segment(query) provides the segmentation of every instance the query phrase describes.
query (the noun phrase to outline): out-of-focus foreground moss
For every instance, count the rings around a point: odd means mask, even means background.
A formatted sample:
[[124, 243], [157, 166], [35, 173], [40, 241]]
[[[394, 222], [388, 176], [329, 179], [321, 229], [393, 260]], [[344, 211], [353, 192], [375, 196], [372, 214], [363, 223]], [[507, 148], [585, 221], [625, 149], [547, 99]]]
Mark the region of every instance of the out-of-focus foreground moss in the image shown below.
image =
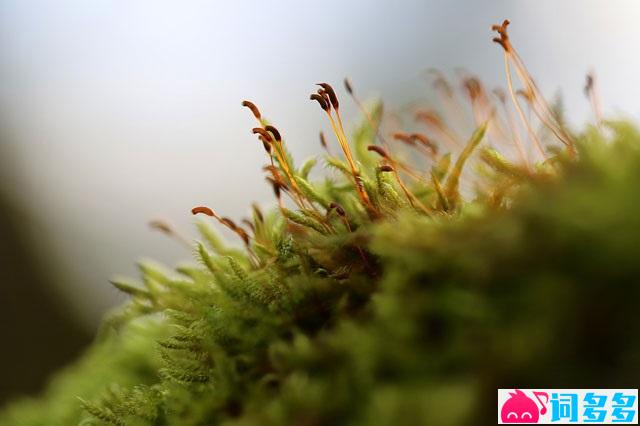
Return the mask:
[[[279, 212], [255, 221], [257, 240], [264, 241], [258, 257], [271, 260], [261, 268], [252, 268], [246, 255], [220, 245], [206, 225], [199, 225], [210, 246], [198, 245], [201, 267], [187, 266], [172, 274], [150, 265], [142, 266], [145, 286], [135, 289], [116, 283], [133, 295], [132, 302], [110, 318], [96, 342], [78, 362], [57, 375], [42, 398], [20, 401], [3, 410], [0, 425], [65, 425], [80, 424], [153, 425], [424, 425], [491, 424], [495, 421], [496, 387], [607, 388], [637, 387], [640, 378], [640, 135], [630, 124], [618, 122], [608, 125], [605, 138], [594, 128], [579, 138], [577, 160], [559, 158], [554, 177], [522, 182], [508, 207], [494, 208], [481, 198], [464, 206], [458, 214], [429, 217], [404, 208], [396, 217], [360, 226], [354, 233], [336, 234], [287, 229]], [[366, 252], [367, 268], [356, 247]]]

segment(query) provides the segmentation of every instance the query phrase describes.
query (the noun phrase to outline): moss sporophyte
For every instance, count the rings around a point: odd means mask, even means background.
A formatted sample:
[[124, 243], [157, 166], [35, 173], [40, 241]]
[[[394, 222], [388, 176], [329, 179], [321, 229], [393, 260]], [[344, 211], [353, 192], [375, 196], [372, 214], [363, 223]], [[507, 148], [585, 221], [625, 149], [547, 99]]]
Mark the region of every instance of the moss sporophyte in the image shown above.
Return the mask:
[[[197, 262], [170, 270], [151, 263], [140, 263], [142, 283], [117, 278], [112, 283], [131, 298], [106, 318], [95, 342], [79, 360], [56, 376], [43, 396], [14, 402], [0, 416], [0, 425], [346, 425], [422, 425], [495, 424], [495, 389], [514, 386], [579, 388], [595, 384], [624, 388], [640, 382], [640, 332], [638, 324], [640, 232], [640, 135], [631, 123], [603, 120], [594, 75], [588, 77], [585, 92], [594, 110], [595, 124], [578, 133], [567, 128], [560, 106], [547, 103], [511, 42], [506, 21], [492, 27], [504, 55], [507, 90], [487, 90], [477, 77], [462, 75], [459, 90], [439, 71], [430, 72], [438, 106], [414, 106], [409, 117], [414, 123], [384, 119], [382, 103], [365, 104], [347, 79], [343, 86], [364, 119], [348, 136], [340, 110], [340, 96], [329, 83], [320, 83], [310, 97], [326, 115], [335, 140], [319, 133], [326, 173], [310, 178], [318, 158], [296, 165], [287, 149], [284, 134], [250, 101], [241, 102], [257, 121], [252, 129], [267, 157], [264, 170], [278, 207], [268, 212], [253, 204], [250, 217], [235, 221], [206, 206], [193, 207], [201, 240], [192, 243], [163, 221], [151, 225], [193, 249]], [[228, 246], [215, 233], [218, 224], [236, 234], [241, 244]]]

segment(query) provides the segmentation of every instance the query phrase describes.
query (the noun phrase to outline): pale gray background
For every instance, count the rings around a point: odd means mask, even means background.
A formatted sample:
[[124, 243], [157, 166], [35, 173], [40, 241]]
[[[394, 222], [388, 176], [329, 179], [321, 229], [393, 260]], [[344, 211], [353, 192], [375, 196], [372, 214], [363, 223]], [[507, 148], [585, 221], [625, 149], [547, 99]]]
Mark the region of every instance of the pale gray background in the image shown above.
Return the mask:
[[106, 281], [115, 273], [134, 274], [133, 262], [144, 255], [172, 264], [191, 255], [188, 251], [145, 226], [150, 218], [166, 217], [182, 231], [194, 235], [189, 208], [204, 203], [233, 218], [244, 215], [251, 200], [268, 201], [272, 197], [260, 174], [264, 154], [249, 130], [254, 123], [239, 101], [253, 99], [282, 131], [297, 159], [318, 152], [317, 131], [327, 125], [317, 106], [306, 100], [316, 81], [339, 83], [346, 74], [364, 96], [383, 95], [391, 108], [428, 95], [422, 71], [434, 66], [450, 72], [459, 65], [478, 74], [489, 84], [504, 84], [500, 49], [491, 42], [490, 25], [507, 17], [512, 20], [512, 39], [545, 93], [552, 94], [560, 87], [574, 124], [590, 119], [589, 107], [582, 94], [585, 72], [596, 69], [606, 112], [621, 111], [640, 119], [639, 88], [640, 3], [636, 0], [582, 1], [575, 0], [489, 1], [244, 1], [76, 0], [1, 0], [0, 5], [0, 114], [4, 157], [0, 158], [0, 177], [14, 199], [24, 202], [24, 222], [39, 254], [50, 264], [58, 284], [56, 293], [67, 301], [67, 310], [93, 328], [105, 309], [123, 299]]

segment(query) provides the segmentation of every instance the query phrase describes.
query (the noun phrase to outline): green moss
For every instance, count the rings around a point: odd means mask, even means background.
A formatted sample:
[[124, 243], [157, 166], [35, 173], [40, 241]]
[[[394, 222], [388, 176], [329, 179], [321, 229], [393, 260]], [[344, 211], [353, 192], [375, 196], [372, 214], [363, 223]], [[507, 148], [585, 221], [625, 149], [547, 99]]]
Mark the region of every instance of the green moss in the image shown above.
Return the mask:
[[218, 240], [208, 249], [200, 243], [197, 256], [204, 265], [173, 276], [150, 264], [142, 267], [144, 287], [134, 290], [120, 282], [117, 287], [131, 294], [133, 300], [107, 321], [99, 339], [76, 364], [57, 375], [42, 398], [18, 402], [4, 411], [0, 425], [126, 424], [193, 425], [458, 424], [480, 418], [493, 418], [495, 388], [508, 386], [535, 387], [632, 386], [640, 380], [638, 312], [640, 257], [640, 135], [626, 123], [613, 123], [611, 140], [606, 141], [593, 129], [578, 142], [580, 161], [560, 160], [559, 173], [551, 179], [522, 182], [508, 209], [490, 207], [480, 199], [456, 214], [422, 215], [406, 205], [381, 221], [369, 222], [363, 211], [347, 210], [355, 232], [342, 230], [338, 216], [328, 223], [335, 232], [318, 232], [318, 223], [308, 224], [300, 218], [288, 231], [280, 213], [255, 222], [259, 264], [244, 255], [213, 254], [209, 250], [226, 253]]
[[[150, 263], [140, 264], [141, 284], [115, 279], [113, 285], [130, 295], [130, 301], [106, 318], [97, 340], [76, 363], [58, 374], [42, 397], [13, 403], [0, 414], [0, 425], [234, 425], [434, 425], [494, 424], [497, 387], [585, 388], [634, 387], [640, 380], [640, 284], [640, 134], [629, 122], [605, 122], [576, 136], [567, 130], [556, 113], [534, 104], [547, 127], [540, 133], [539, 155], [513, 162], [501, 149], [518, 144], [513, 133], [501, 142], [498, 130], [507, 128], [494, 113], [473, 102], [485, 95], [479, 82], [466, 80], [475, 113], [485, 119], [460, 147], [440, 154], [427, 150], [427, 163], [403, 161], [382, 137], [375, 147], [382, 108], [376, 104], [356, 133], [353, 155], [343, 130], [332, 91], [327, 85], [314, 97], [330, 115], [343, 156], [328, 155], [324, 162], [334, 174], [317, 182], [309, 178], [314, 159], [297, 170], [278, 134], [249, 102], [260, 127], [255, 130], [268, 154], [267, 173], [280, 205], [266, 216], [255, 206], [252, 219], [240, 226], [205, 207], [195, 208], [236, 233], [245, 245], [243, 250], [224, 244], [208, 221], [197, 224], [203, 242], [194, 243], [196, 264], [169, 269]], [[427, 138], [404, 137], [414, 150]], [[444, 123], [422, 114], [445, 133]], [[160, 223], [158, 227], [171, 235], [171, 229]], [[470, 196], [463, 184], [475, 186]], [[507, 26], [498, 26], [504, 38]]]

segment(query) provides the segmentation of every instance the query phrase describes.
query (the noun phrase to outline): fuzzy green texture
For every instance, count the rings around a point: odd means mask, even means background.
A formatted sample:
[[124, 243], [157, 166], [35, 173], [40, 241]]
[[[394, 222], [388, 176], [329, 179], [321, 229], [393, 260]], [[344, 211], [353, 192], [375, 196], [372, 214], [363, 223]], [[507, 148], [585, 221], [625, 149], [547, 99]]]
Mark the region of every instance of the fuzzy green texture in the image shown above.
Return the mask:
[[[131, 301], [108, 318], [94, 344], [78, 362], [57, 375], [42, 398], [15, 402], [0, 415], [1, 426], [136, 425], [299, 425], [430, 425], [495, 424], [496, 389], [515, 386], [569, 388], [637, 387], [640, 377], [640, 134], [629, 123], [608, 123], [607, 138], [594, 128], [579, 136], [577, 161], [560, 154], [534, 174], [513, 166], [481, 144], [473, 154], [482, 159], [490, 190], [480, 191], [476, 200], [463, 203], [458, 194], [456, 166], [441, 165], [432, 172], [435, 183], [422, 191], [421, 200], [436, 212], [426, 216], [413, 207], [391, 175], [375, 169], [376, 156], [362, 148], [375, 138], [366, 125], [356, 131], [356, 150], [366, 191], [383, 216], [372, 221], [358, 200], [346, 164], [332, 157], [327, 165], [347, 177], [311, 183], [308, 177], [312, 162], [299, 169], [297, 183], [312, 202], [307, 209], [275, 211], [264, 217], [254, 213], [253, 261], [247, 253], [222, 244], [208, 223], [199, 223], [203, 241], [194, 248], [198, 264], [169, 271], [152, 264], [141, 265], [143, 286], [119, 280], [113, 284], [131, 295]], [[351, 232], [334, 210], [326, 223], [315, 208], [326, 208], [329, 201], [337, 201], [345, 209]], [[471, 137], [467, 156], [481, 140]], [[508, 196], [496, 203], [496, 192]], [[460, 163], [460, 157], [445, 161]]]

